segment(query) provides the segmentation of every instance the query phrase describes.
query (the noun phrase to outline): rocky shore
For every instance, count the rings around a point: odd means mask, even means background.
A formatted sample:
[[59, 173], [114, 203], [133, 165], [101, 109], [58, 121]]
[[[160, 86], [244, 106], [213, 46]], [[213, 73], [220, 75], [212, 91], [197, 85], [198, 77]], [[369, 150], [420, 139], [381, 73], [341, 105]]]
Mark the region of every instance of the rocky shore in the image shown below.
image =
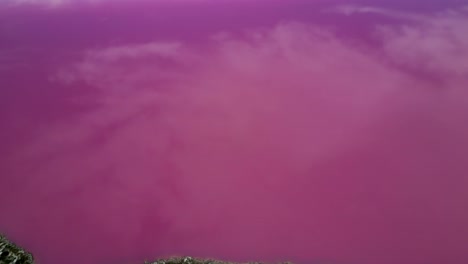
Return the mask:
[[[145, 264], [265, 264], [267, 263], [257, 262], [250, 262], [244, 263], [228, 262], [219, 260], [211, 259], [196, 258], [190, 257], [186, 256], [188, 257], [173, 257], [165, 259], [159, 259], [155, 261], [150, 262], [146, 261]], [[277, 264], [293, 264], [290, 262], [281, 262], [279, 263], [274, 263]]]
[[34, 262], [33, 256], [29, 253], [10, 241], [4, 236], [0, 234], [0, 264], [33, 264]]

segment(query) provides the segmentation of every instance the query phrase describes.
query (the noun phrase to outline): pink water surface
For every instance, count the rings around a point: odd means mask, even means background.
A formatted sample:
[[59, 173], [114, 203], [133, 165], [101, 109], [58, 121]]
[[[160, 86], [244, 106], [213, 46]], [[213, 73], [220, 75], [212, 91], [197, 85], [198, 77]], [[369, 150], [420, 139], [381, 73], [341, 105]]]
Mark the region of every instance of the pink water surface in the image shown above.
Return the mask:
[[2, 0], [0, 10], [0, 231], [33, 252], [39, 264], [128, 264], [169, 255], [189, 255], [238, 261], [257, 260], [269, 261], [290, 260], [306, 264], [468, 264], [468, 3], [461, 1], [390, 1], [316, 1], [294, 0], [286, 1], [182, 0], [172, 1]]

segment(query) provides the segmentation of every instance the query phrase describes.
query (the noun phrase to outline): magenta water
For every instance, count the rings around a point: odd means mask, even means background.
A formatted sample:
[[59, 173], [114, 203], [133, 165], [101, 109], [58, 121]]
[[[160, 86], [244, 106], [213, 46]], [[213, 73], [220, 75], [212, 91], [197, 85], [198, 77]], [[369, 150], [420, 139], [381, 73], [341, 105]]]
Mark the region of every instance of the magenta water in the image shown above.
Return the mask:
[[39, 264], [130, 264], [169, 255], [188, 255], [238, 261], [256, 260], [269, 261], [289, 260], [306, 264], [468, 264], [468, 3], [463, 1], [314, 1], [156, 0], [152, 1], [4, 0], [0, 6], [0, 232], [34, 253]]

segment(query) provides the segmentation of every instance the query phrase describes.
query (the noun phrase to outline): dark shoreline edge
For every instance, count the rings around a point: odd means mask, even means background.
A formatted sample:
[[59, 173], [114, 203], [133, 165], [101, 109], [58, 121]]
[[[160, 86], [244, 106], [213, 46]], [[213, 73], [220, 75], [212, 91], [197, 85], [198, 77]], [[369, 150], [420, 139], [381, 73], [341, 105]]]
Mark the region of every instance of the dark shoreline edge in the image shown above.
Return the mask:
[[[34, 264], [34, 259], [32, 254], [26, 251], [9, 240], [5, 236], [0, 233], [0, 264]], [[243, 263], [223, 261], [214, 259], [206, 258], [198, 258], [186, 256], [182, 257], [173, 257], [163, 258], [152, 261], [145, 261], [144, 264], [268, 264], [261, 262], [251, 262]], [[278, 263], [269, 263], [272, 264], [294, 264], [291, 262], [280, 262]]]
[[[269, 263], [259, 262], [248, 262], [244, 263], [234, 262], [230, 262], [213, 259], [209, 259], [197, 258], [187, 256], [185, 257], [172, 257], [164, 259], [158, 259], [154, 261], [145, 261], [144, 264], [267, 264]], [[293, 264], [292, 262], [286, 261], [287, 262], [271, 263], [269, 264]]]
[[0, 264], [34, 264], [34, 259], [32, 254], [26, 251], [9, 240], [4, 236], [0, 233]]

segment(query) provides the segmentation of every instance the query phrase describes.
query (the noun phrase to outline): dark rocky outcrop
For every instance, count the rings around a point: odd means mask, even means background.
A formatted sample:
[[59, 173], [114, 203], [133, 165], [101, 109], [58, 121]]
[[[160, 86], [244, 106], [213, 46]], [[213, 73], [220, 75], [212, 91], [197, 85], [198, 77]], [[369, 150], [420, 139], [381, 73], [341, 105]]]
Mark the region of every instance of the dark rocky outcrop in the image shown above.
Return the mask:
[[[23, 249], [10, 241], [4, 236], [0, 234], [0, 264], [34, 264], [34, 259], [31, 253], [28, 252]], [[186, 256], [187, 257], [173, 257], [162, 259], [158, 259], [154, 261], [145, 261], [144, 264], [267, 264], [265, 263], [257, 262], [239, 263], [223, 261], [212, 259], [206, 259], [190, 257]], [[282, 262], [277, 264], [293, 264], [290, 262]]]
[[9, 241], [6, 237], [0, 234], [0, 264], [33, 264], [34, 260], [32, 255], [13, 243]]
[[[267, 263], [255, 262], [241, 263], [229, 262], [211, 259], [207, 259], [188, 257], [174, 257], [165, 259], [160, 259], [150, 262], [146, 261], [145, 264], [265, 264]], [[280, 263], [276, 263], [279, 264], [293, 264], [290, 262], [282, 262]]]

